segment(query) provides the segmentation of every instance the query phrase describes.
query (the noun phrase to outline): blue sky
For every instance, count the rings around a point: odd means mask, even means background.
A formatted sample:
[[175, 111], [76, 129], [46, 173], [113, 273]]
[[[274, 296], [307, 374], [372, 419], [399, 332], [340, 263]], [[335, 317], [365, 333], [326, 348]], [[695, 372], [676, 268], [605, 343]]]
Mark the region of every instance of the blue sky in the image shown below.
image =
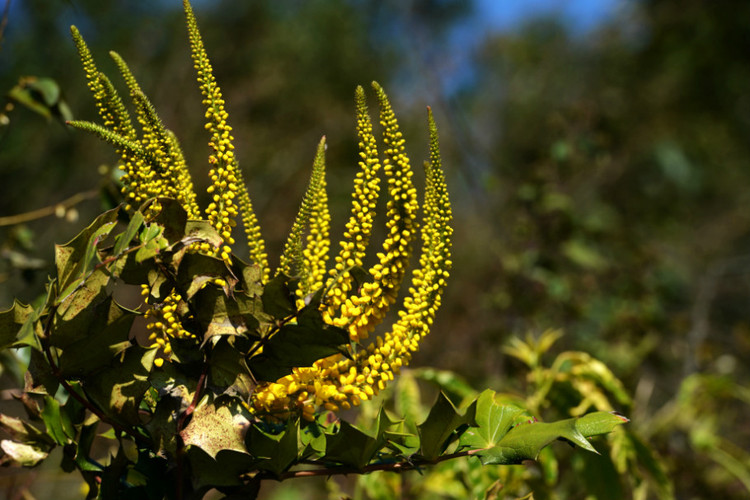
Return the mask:
[[613, 16], [624, 0], [474, 0], [481, 19], [477, 20], [485, 29], [500, 30], [513, 29], [526, 19], [541, 14], [559, 14], [574, 31], [587, 31]]

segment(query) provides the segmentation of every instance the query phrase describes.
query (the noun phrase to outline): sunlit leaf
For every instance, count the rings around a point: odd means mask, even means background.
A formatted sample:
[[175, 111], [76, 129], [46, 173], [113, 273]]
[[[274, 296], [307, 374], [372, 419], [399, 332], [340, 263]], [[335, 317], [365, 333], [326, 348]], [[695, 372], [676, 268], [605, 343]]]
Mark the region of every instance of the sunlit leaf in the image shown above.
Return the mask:
[[459, 413], [451, 401], [441, 392], [436, 402], [431, 409], [426, 420], [418, 426], [421, 444], [420, 454], [428, 460], [433, 460], [439, 456], [453, 439], [459, 436], [455, 433], [458, 429], [473, 423], [475, 415], [475, 405], [470, 406], [465, 412]]
[[0, 349], [3, 349], [13, 344], [22, 326], [29, 318], [33, 314], [34, 310], [31, 306], [21, 303], [16, 300], [11, 308], [5, 311], [0, 311]]
[[212, 402], [206, 398], [196, 407], [189, 425], [179, 433], [186, 447], [197, 446], [213, 458], [222, 450], [232, 450], [245, 453], [244, 435], [249, 424], [247, 411], [238, 403], [228, 403], [224, 404]]
[[0, 464], [9, 458], [12, 463], [27, 467], [31, 467], [35, 466], [45, 459], [48, 455], [48, 451], [32, 445], [17, 442], [9, 440], [1, 440], [0, 446], [7, 456], [0, 459]]

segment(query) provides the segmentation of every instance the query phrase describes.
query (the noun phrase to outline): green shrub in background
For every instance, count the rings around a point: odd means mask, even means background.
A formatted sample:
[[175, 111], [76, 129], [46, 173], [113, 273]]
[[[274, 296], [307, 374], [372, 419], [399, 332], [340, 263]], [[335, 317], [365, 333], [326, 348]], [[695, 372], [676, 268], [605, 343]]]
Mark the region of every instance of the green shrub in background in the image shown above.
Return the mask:
[[[429, 410], [423, 408], [409, 374], [402, 384], [395, 414], [382, 407], [372, 419], [363, 403], [381, 394], [408, 363], [433, 322], [451, 266], [451, 210], [440, 161], [436, 127], [430, 114], [430, 146], [421, 216], [403, 138], [385, 92], [374, 83], [383, 131], [382, 158], [374, 136], [362, 88], [356, 94], [361, 161], [352, 196], [352, 213], [332, 267], [326, 264], [330, 243], [325, 173], [325, 140], [318, 147], [309, 186], [276, 272], [272, 275], [258, 225], [234, 151], [232, 129], [188, 0], [184, 2], [192, 53], [203, 98], [209, 141], [210, 204], [201, 211], [177, 138], [166, 129], [121, 57], [112, 53], [130, 92], [137, 126], [109, 78], [99, 71], [77, 29], [72, 32], [103, 124], [75, 121], [68, 124], [93, 133], [114, 146], [121, 159], [123, 206], [105, 212], [69, 243], [55, 248], [56, 276], [48, 283], [46, 295], [31, 306], [18, 303], [0, 315], [0, 348], [21, 351], [29, 362], [20, 399], [28, 418], [0, 415], [0, 426], [13, 437], [0, 442], [3, 463], [34, 467], [43, 461], [55, 446], [63, 448], [62, 470], [79, 471], [89, 487], [88, 498], [198, 498], [215, 489], [232, 498], [255, 498], [263, 480], [412, 470], [468, 456], [485, 465], [509, 465], [535, 459], [549, 443], [559, 439], [595, 452], [587, 438], [610, 432], [628, 419], [615, 412], [595, 390], [576, 406], [576, 417], [545, 423], [533, 416], [557, 390], [552, 386], [565, 366], [552, 367], [551, 376], [525, 358], [520, 342], [512, 353], [530, 364], [538, 388], [527, 402], [486, 390], [456, 406], [443, 391]], [[373, 266], [363, 268], [377, 205], [381, 169], [387, 181], [386, 236]], [[422, 245], [418, 264], [392, 330], [365, 342], [396, 302], [410, 263], [413, 243], [419, 233]], [[561, 362], [598, 375], [594, 382], [626, 399], [604, 366], [579, 354]], [[250, 264], [233, 253], [237, 221], [245, 226]], [[629, 463], [651, 455], [643, 451], [621, 454], [619, 472], [632, 473]], [[361, 404], [363, 424], [357, 427], [336, 415]], [[586, 378], [574, 372], [566, 381], [581, 394]], [[500, 489], [502, 473], [488, 487], [476, 486], [491, 497]], [[112, 444], [99, 457], [94, 441], [109, 440]], [[528, 476], [510, 482], [520, 490]], [[547, 451], [545, 463], [556, 464]]]

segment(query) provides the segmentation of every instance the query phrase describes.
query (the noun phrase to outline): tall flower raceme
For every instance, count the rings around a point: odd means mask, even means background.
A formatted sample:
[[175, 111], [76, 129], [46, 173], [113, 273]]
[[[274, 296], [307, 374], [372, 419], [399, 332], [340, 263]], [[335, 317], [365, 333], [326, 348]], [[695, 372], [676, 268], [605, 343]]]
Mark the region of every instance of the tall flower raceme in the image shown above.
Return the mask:
[[[275, 274], [293, 280], [297, 314], [313, 301], [325, 323], [349, 334], [347, 352], [326, 356], [307, 366], [298, 366], [277, 380], [258, 383], [250, 395], [249, 408], [258, 416], [282, 417], [295, 412], [310, 420], [320, 407], [330, 410], [347, 409], [373, 397], [405, 366], [432, 324], [451, 264], [451, 211], [440, 160], [436, 126], [429, 112], [430, 160], [425, 163], [426, 186], [421, 225], [422, 246], [419, 267], [412, 272], [411, 284], [392, 330], [365, 342], [396, 302], [409, 266], [413, 245], [420, 231], [418, 219], [419, 205], [404, 141], [385, 91], [376, 83], [372, 83], [380, 111], [383, 150], [381, 156], [362, 87], [355, 91], [360, 158], [352, 195], [351, 214], [332, 266], [329, 270], [330, 222], [325, 175], [325, 139], [321, 140], [313, 164], [310, 182]], [[149, 201], [146, 217], [158, 214], [161, 205], [154, 198], [177, 199], [190, 220], [204, 217], [216, 232], [220, 241], [194, 243], [186, 251], [218, 258], [231, 267], [236, 219], [243, 220], [251, 260], [260, 268], [260, 281], [266, 284], [271, 276], [264, 244], [248, 192], [235, 155], [232, 132], [221, 91], [215, 79], [189, 1], [184, 2], [193, 59], [205, 108], [206, 128], [210, 134], [208, 205], [202, 213], [197, 204], [191, 177], [174, 134], [164, 126], [123, 60], [116, 53], [111, 53], [131, 94], [140, 135], [110, 80], [100, 72], [77, 29], [72, 30], [103, 125], [86, 122], [70, 122], [74, 126], [94, 133], [114, 146], [121, 157], [122, 191], [128, 209], [136, 209]], [[142, 284], [151, 343], [161, 354], [155, 363], [158, 368], [172, 356], [172, 338], [193, 339], [199, 344], [187, 298], [174, 288], [163, 298], [152, 290], [153, 283]], [[385, 237], [370, 269], [363, 269], [374, 227], [382, 176], [386, 180]], [[227, 284], [221, 277], [209, 280], [222, 287]], [[298, 317], [294, 313], [285, 321], [294, 324]], [[255, 352], [264, 351], [262, 343]]]

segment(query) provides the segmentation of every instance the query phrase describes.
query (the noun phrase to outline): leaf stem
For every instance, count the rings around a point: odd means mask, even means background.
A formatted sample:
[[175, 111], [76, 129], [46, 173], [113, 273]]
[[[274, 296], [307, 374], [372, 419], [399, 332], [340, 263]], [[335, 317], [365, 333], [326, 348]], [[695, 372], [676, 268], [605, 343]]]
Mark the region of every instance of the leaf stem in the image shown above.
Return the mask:
[[401, 462], [373, 464], [360, 468], [345, 466], [339, 466], [327, 467], [311, 470], [304, 470], [288, 471], [277, 475], [263, 475], [261, 479], [269, 479], [273, 478], [279, 480], [319, 476], [324, 476], [354, 474], [364, 474], [377, 471], [404, 472], [411, 470], [415, 470], [425, 466], [433, 465], [444, 461], [467, 456], [470, 456], [480, 450], [467, 450], [445, 455], [432, 460], [421, 459], [409, 460]]

